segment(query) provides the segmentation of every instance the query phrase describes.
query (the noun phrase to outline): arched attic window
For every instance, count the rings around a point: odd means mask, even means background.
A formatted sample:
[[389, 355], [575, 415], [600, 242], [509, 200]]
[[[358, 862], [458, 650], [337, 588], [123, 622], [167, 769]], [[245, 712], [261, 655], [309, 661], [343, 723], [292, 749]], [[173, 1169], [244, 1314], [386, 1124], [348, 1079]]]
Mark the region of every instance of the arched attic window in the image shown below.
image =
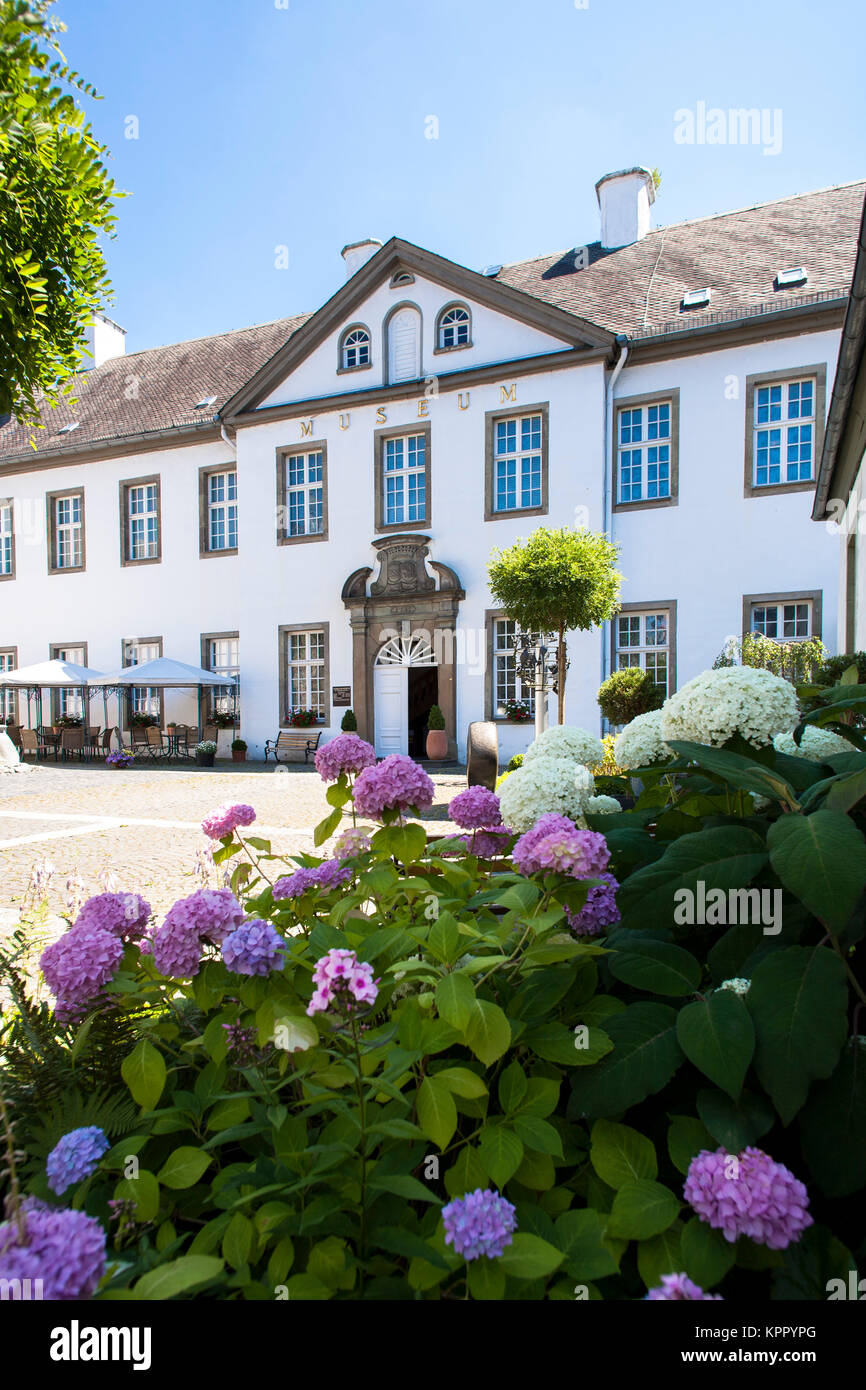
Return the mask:
[[411, 304], [403, 304], [395, 307], [386, 322], [386, 332], [388, 375], [388, 383], [393, 383], [417, 379], [422, 375], [421, 358], [421, 315], [418, 308]]
[[371, 339], [369, 331], [364, 325], [355, 324], [346, 329], [341, 336], [339, 352], [339, 369], [345, 371], [371, 366]]
[[464, 304], [451, 304], [441, 310], [437, 320], [436, 339], [437, 350], [442, 351], [471, 345], [471, 315], [469, 310]]

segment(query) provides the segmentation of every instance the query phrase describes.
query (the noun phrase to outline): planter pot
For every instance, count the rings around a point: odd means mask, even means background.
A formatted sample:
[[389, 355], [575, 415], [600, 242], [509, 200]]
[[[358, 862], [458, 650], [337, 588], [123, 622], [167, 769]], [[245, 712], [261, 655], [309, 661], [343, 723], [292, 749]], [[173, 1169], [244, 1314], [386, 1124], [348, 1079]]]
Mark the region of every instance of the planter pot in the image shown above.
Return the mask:
[[195, 761], [198, 766], [205, 766], [209, 767], [214, 765], [215, 755], [214, 753], [205, 753], [196, 751], [195, 756]]
[[426, 755], [429, 760], [443, 760], [447, 757], [448, 747], [447, 735], [445, 730], [432, 729], [427, 732], [426, 747]]
[[233, 762], [241, 763], [245, 761], [246, 757], [246, 750], [232, 750], [231, 756]]
[[216, 733], [217, 751], [215, 756], [220, 759], [224, 759], [228, 760], [232, 755], [231, 744], [238, 735], [234, 728], [229, 728], [225, 729], [218, 729]]

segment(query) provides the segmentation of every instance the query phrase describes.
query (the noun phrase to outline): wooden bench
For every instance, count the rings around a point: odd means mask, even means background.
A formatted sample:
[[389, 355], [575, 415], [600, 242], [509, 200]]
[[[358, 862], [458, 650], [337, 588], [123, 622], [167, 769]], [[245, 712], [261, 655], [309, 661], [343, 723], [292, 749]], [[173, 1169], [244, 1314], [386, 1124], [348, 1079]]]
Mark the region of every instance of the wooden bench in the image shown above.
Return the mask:
[[287, 730], [280, 730], [276, 739], [265, 741], [264, 758], [266, 763], [270, 752], [274, 754], [275, 762], [279, 762], [281, 755], [285, 761], [299, 760], [299, 755], [303, 753], [304, 763], [308, 761], [310, 753], [314, 753], [318, 746], [321, 736], [321, 731], [314, 732], [309, 728], [299, 728]]

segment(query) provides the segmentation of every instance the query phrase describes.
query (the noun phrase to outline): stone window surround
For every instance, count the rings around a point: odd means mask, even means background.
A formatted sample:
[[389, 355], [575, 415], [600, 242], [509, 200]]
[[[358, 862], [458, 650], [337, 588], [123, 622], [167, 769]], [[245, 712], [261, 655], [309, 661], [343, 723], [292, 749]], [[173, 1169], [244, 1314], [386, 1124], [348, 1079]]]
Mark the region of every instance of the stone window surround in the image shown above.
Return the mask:
[[507, 614], [502, 609], [485, 609], [485, 643], [484, 700], [485, 718], [494, 721], [498, 725], [518, 728], [523, 727], [535, 731], [534, 719], [527, 721], [510, 720], [506, 716], [497, 714], [495, 706], [495, 669], [494, 650], [495, 622], [507, 620]]
[[[6, 717], [6, 710], [10, 707], [17, 724], [19, 711], [18, 702], [19, 692], [14, 690], [0, 692], [0, 718]], [[12, 666], [6, 669], [14, 670], [18, 668], [18, 645], [0, 646], [0, 657], [12, 657]]]
[[[549, 510], [549, 402], [538, 403], [524, 406], [515, 402], [504, 408], [500, 408], [485, 413], [485, 521], [497, 521], [532, 515], [547, 515]], [[518, 419], [538, 413], [542, 416], [541, 505], [537, 507], [521, 507], [498, 511], [494, 509], [495, 491], [494, 458], [495, 436], [495, 425], [500, 420], [511, 418]]]
[[656, 602], [637, 601], [621, 603], [616, 615], [610, 620], [610, 675], [617, 671], [617, 624], [619, 616], [640, 613], [668, 612], [668, 641], [667, 645], [668, 661], [668, 697], [677, 690], [677, 600], [666, 600]]
[[[827, 369], [826, 362], [799, 367], [791, 367], [780, 371], [751, 374], [746, 377], [745, 440], [744, 475], [744, 497], [751, 498], [759, 496], [805, 491], [815, 491], [815, 478], [822, 451], [826, 416], [826, 383]], [[756, 387], [803, 380], [810, 377], [815, 378], [815, 423], [813, 447], [813, 476], [810, 480], [755, 486], [754, 481], [754, 397]]]
[[[239, 630], [232, 631], [210, 632], [200, 634], [200, 653], [202, 669], [211, 670], [209, 663], [210, 652], [209, 647], [211, 641], [218, 640], [239, 640]], [[202, 714], [206, 713], [211, 714], [213, 707], [212, 703], [216, 690], [206, 690], [203, 692], [204, 706]], [[240, 708], [240, 692], [238, 683], [237, 702], [237, 707]]]
[[[164, 654], [164, 638], [153, 636], [121, 640], [121, 665], [125, 670], [131, 663], [127, 662], [128, 650], [128, 643], [133, 640], [136, 644], [147, 645], [158, 644], [159, 650], [158, 655], [160, 659]], [[165, 728], [165, 693], [164, 689], [158, 689], [158, 724], [160, 728]], [[130, 719], [133, 712], [132, 699], [132, 691], [133, 687], [129, 687], [124, 698], [127, 728], [130, 728]]]
[[[432, 431], [430, 422], [421, 420], [416, 424], [397, 426], [387, 426], [374, 431], [374, 496], [375, 530], [378, 534], [400, 533], [416, 530], [423, 530], [430, 527], [432, 510], [431, 477], [431, 451]], [[384, 520], [385, 511], [384, 498], [385, 470], [384, 464], [385, 446], [388, 439], [406, 438], [423, 434], [425, 441], [425, 517], [417, 521], [386, 524]]]
[[323, 717], [310, 727], [317, 728], [329, 727], [331, 719], [330, 656], [330, 623], [326, 621], [312, 621], [278, 626], [279, 693], [278, 729], [288, 728], [286, 717], [288, 710], [288, 639], [291, 634], [302, 632], [322, 632], [324, 637], [323, 687], [325, 711]]
[[[14, 499], [10, 497], [0, 497], [0, 508], [10, 507], [11, 535], [11, 569], [9, 573], [0, 573], [0, 582], [7, 580], [14, 580], [16, 576], [17, 561], [16, 556], [15, 517], [15, 508]], [[13, 649], [2, 648], [3, 651]]]
[[[162, 521], [161, 498], [161, 475], [149, 475], [149, 476], [120, 480], [119, 485], [120, 553], [121, 568], [162, 563]], [[129, 491], [132, 487], [156, 485], [157, 552], [155, 556], [136, 559], [129, 558]]]
[[[473, 328], [473, 319], [471, 307], [468, 303], [462, 300], [455, 300], [447, 303], [439, 311], [436, 316], [434, 331], [434, 355], [458, 351], [470, 348], [474, 345], [472, 336]], [[464, 309], [469, 318], [469, 336], [466, 342], [445, 346], [440, 346], [440, 332], [441, 322], [445, 314], [457, 308]]]
[[[785, 603], [808, 602], [812, 604], [810, 637], [822, 638], [823, 590], [796, 591], [773, 593], [743, 594], [742, 605], [742, 636], [751, 632], [751, 608], [764, 604], [777, 605]], [[779, 638], [770, 640], [786, 641], [803, 641], [808, 639], [789, 639]]]
[[[328, 540], [328, 451], [327, 440], [305, 440], [290, 446], [279, 446], [276, 451], [276, 493], [277, 515], [276, 542], [280, 546], [320, 542]], [[323, 528], [321, 532], [294, 536], [287, 535], [284, 528], [279, 524], [280, 518], [285, 516], [286, 502], [287, 458], [309, 453], [322, 453], [322, 518]]]
[[391, 321], [401, 311], [408, 308], [414, 310], [418, 316], [419, 373], [417, 377], [406, 379], [410, 381], [418, 381], [423, 380], [424, 374], [423, 359], [424, 355], [424, 316], [420, 305], [413, 301], [404, 299], [399, 301], [389, 308], [382, 325], [382, 352], [383, 370], [382, 377], [385, 388], [390, 386], [405, 384], [401, 382], [390, 382], [390, 347], [389, 338]]
[[[373, 365], [372, 349], [373, 345], [373, 335], [367, 324], [358, 321], [350, 323], [340, 334], [338, 341], [338, 356], [337, 375], [351, 374], [371, 369]], [[369, 350], [369, 359], [366, 363], [358, 364], [354, 366], [344, 366], [343, 359], [345, 340], [350, 333], [361, 329], [367, 334]]]
[[217, 465], [205, 465], [199, 468], [199, 557], [203, 559], [238, 555], [238, 546], [219, 549], [210, 549], [209, 544], [209, 479], [212, 475], [233, 472], [237, 475], [237, 464], [235, 460]]
[[[678, 505], [679, 463], [679, 436], [680, 390], [676, 387], [671, 389], [654, 391], [633, 396], [614, 399], [614, 423], [612, 445], [612, 512], [621, 512]], [[622, 410], [670, 402], [671, 408], [670, 457], [670, 496], [661, 498], [648, 498], [622, 503], [618, 502], [619, 492], [619, 419]], [[645, 447], [655, 441], [642, 441], [641, 447]]]
[[[48, 548], [48, 573], [63, 575], [83, 572], [86, 568], [86, 538], [85, 491], [83, 486], [76, 486], [65, 489], [60, 489], [46, 494], [46, 516]], [[56, 567], [56, 502], [60, 499], [79, 496], [81, 501], [81, 564], [77, 566]]]
[[[67, 650], [71, 648], [80, 648], [83, 653], [82, 665], [88, 666], [88, 641], [66, 641], [49, 643], [49, 660], [60, 659], [58, 653], [62, 650]], [[50, 690], [51, 723], [56, 725], [60, 715], [60, 693], [58, 689]]]

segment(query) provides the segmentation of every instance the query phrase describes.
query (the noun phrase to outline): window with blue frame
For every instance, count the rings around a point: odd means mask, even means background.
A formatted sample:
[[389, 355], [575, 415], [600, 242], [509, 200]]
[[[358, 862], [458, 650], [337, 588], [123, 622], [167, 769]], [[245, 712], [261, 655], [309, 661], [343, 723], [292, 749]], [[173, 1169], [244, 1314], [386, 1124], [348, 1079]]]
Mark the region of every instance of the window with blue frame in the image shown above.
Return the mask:
[[672, 406], [671, 401], [661, 401], [621, 408], [618, 413], [617, 464], [617, 501], [618, 505], [671, 499]]
[[814, 377], [754, 386], [753, 487], [757, 488], [809, 482], [814, 476], [816, 420], [816, 390]]
[[288, 455], [285, 461], [286, 497], [285, 508], [285, 536], [289, 538], [322, 534], [324, 530], [324, 478], [323, 455], [321, 451]]
[[542, 442], [543, 426], [541, 413], [497, 419], [494, 426], [493, 489], [494, 511], [498, 513], [542, 507]]

